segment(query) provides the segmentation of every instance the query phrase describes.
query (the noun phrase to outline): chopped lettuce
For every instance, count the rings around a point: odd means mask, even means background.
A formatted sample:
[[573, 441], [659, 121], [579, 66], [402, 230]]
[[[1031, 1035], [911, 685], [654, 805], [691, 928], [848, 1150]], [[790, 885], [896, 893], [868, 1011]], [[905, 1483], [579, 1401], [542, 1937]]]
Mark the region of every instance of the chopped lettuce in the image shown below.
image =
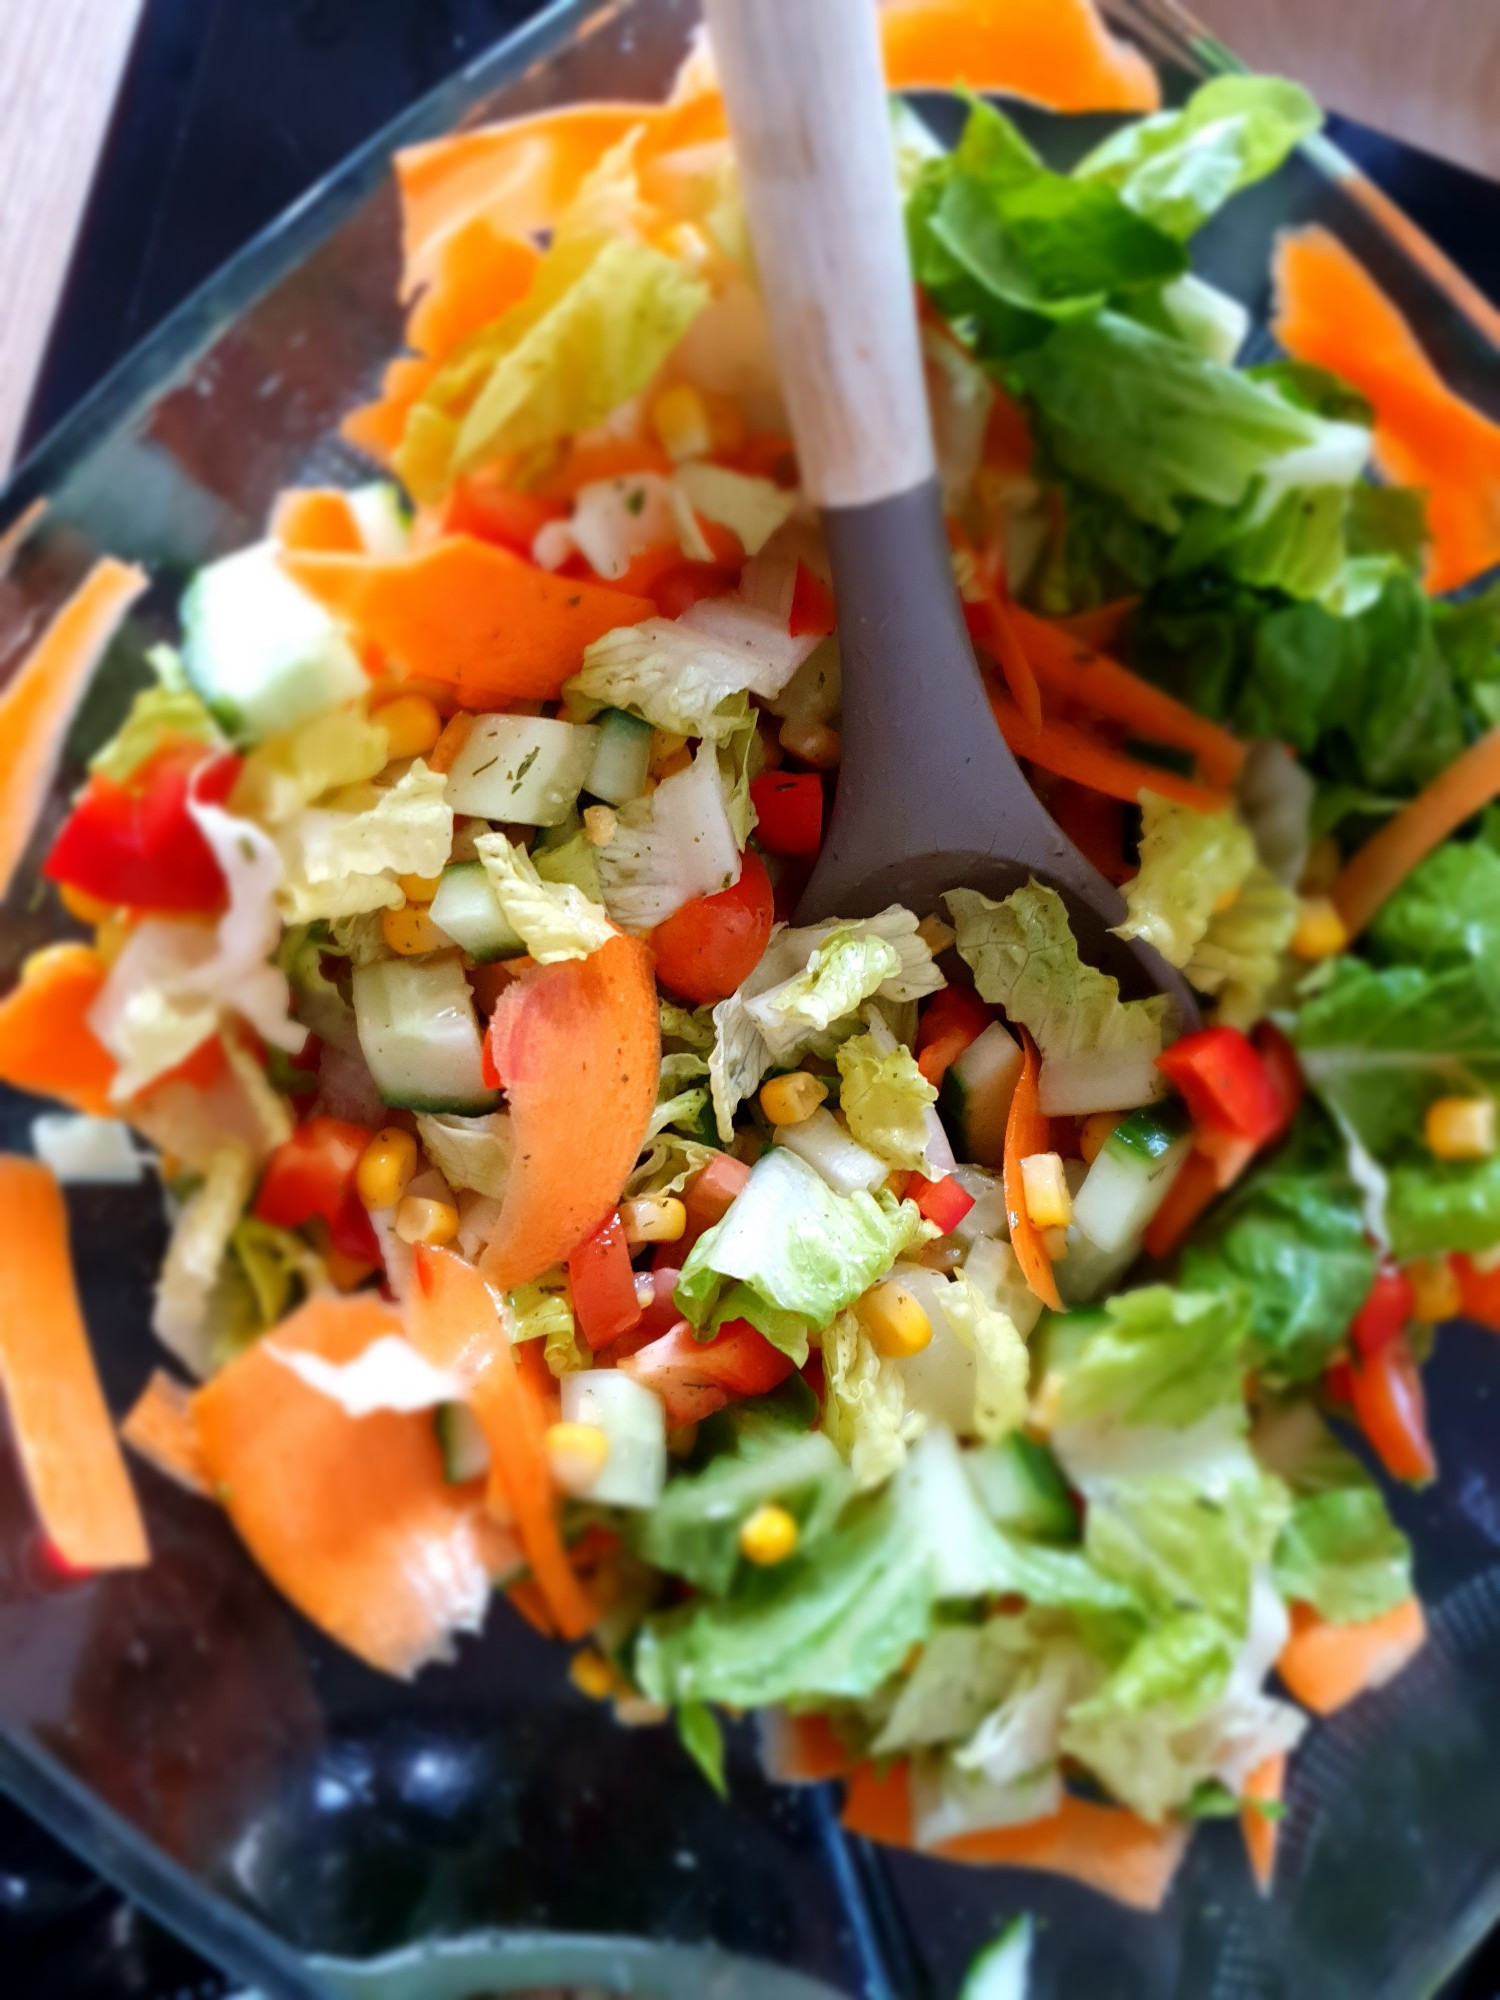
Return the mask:
[[794, 513], [798, 504], [798, 493], [779, 486], [769, 479], [739, 472], [705, 461], [695, 461], [681, 466], [675, 480], [694, 512], [711, 522], [728, 528], [738, 539], [747, 557], [754, 557]]
[[230, 1242], [248, 1201], [255, 1179], [255, 1165], [249, 1153], [240, 1145], [228, 1144], [214, 1152], [205, 1177], [177, 1211], [157, 1283], [153, 1311], [153, 1332], [184, 1366], [200, 1378], [208, 1374], [216, 1359], [212, 1302]]
[[1184, 969], [1196, 990], [1218, 997], [1217, 1019], [1220, 1024], [1247, 1030], [1262, 1016], [1287, 967], [1287, 951], [1299, 919], [1299, 897], [1266, 867], [1258, 865], [1251, 869], [1230, 906], [1213, 912]]
[[160, 751], [178, 743], [197, 743], [214, 750], [226, 748], [226, 740], [215, 720], [190, 685], [178, 656], [170, 647], [157, 646], [146, 655], [157, 676], [157, 684], [136, 694], [126, 718], [113, 737], [89, 758], [89, 771], [122, 785]]
[[395, 878], [401, 875], [438, 876], [448, 860], [452, 845], [453, 813], [445, 798], [446, 778], [417, 758], [392, 787], [360, 787], [323, 805], [306, 807], [280, 828], [277, 837], [285, 872], [277, 897], [287, 921], [294, 924], [346, 917], [401, 905], [404, 896]]
[[835, 1525], [851, 1489], [850, 1476], [833, 1444], [822, 1431], [798, 1428], [776, 1414], [746, 1405], [709, 1424], [723, 1442], [700, 1468], [673, 1477], [657, 1505], [639, 1518], [634, 1537], [635, 1551], [655, 1567], [682, 1576], [701, 1589], [723, 1596], [743, 1568], [738, 1533], [745, 1520], [761, 1505], [774, 1503], [789, 1511], [798, 1522], [798, 1551], [805, 1552]]
[[1146, 791], [1141, 798], [1143, 818], [1139, 872], [1126, 886], [1127, 920], [1117, 928], [1120, 936], [1145, 939], [1173, 966], [1184, 967], [1207, 932], [1217, 906], [1236, 897], [1255, 863], [1255, 848], [1250, 832], [1233, 810], [1203, 814]]
[[711, 1008], [705, 1006], [689, 1008], [663, 998], [659, 1007], [661, 1031], [664, 1041], [678, 1041], [686, 1049], [706, 1053], [712, 1048], [715, 1036]]
[[1383, 963], [1414, 963], [1434, 971], [1467, 964], [1500, 964], [1500, 853], [1488, 838], [1446, 842], [1420, 864], [1377, 914], [1366, 937], [1371, 956]]
[[1339, 1444], [1310, 1401], [1297, 1401], [1267, 1411], [1257, 1423], [1253, 1441], [1258, 1460], [1288, 1486], [1294, 1504], [1275, 1546], [1272, 1573], [1284, 1597], [1310, 1604], [1324, 1618], [1337, 1623], [1361, 1623], [1387, 1612], [1411, 1594], [1411, 1553], [1408, 1541], [1391, 1520], [1381, 1491], [1356, 1457]]
[[548, 1368], [555, 1377], [591, 1367], [591, 1357], [580, 1343], [576, 1330], [575, 1319], [563, 1274], [559, 1271], [514, 1289], [506, 1295], [510, 1338], [515, 1344], [541, 1338]]
[[360, 785], [378, 776], [389, 760], [389, 737], [383, 725], [368, 718], [359, 706], [351, 704], [326, 711], [290, 731], [267, 738], [246, 756], [232, 797], [235, 809], [274, 829], [293, 821], [305, 806], [345, 786]]
[[675, 1712], [678, 1737], [682, 1745], [714, 1792], [723, 1800], [728, 1797], [723, 1736], [721, 1727], [712, 1709], [705, 1703], [689, 1700], [679, 1704]]
[[979, 994], [1032, 1032], [1043, 1058], [1040, 1082], [1041, 1109], [1049, 1115], [1141, 1104], [1160, 1096], [1163, 1080], [1153, 1065], [1162, 1048], [1172, 1006], [1165, 996], [1122, 1003], [1117, 981], [1081, 960], [1061, 897], [1034, 880], [998, 903], [971, 889], [950, 890], [944, 898], [957, 930], [957, 950], [973, 971]]
[[627, 930], [649, 931], [689, 901], [718, 892], [737, 881], [741, 868], [740, 850], [728, 813], [723, 783], [712, 745], [704, 744], [688, 767], [663, 780], [649, 796], [628, 802], [617, 814], [616, 831], [608, 844], [598, 850], [599, 878], [608, 915]]
[[508, 1113], [497, 1112], [471, 1117], [447, 1114], [417, 1114], [417, 1129], [427, 1155], [452, 1188], [469, 1188], [497, 1199], [503, 1197], [510, 1169], [513, 1143]]
[[1183, 1290], [1159, 1284], [1115, 1295], [1088, 1316], [1076, 1316], [1088, 1332], [1061, 1372], [1057, 1419], [1060, 1426], [1101, 1417], [1117, 1423], [1186, 1427], [1222, 1404], [1240, 1400], [1246, 1327], [1245, 1306], [1235, 1290]]
[[840, 1043], [835, 1057], [841, 1080], [839, 1104], [853, 1137], [894, 1168], [918, 1170], [924, 1165], [929, 1138], [926, 1108], [936, 1103], [937, 1091], [920, 1072], [911, 1051], [888, 1036], [889, 1050], [872, 1030]]
[[806, 1358], [808, 1329], [823, 1329], [887, 1270], [926, 1228], [913, 1203], [896, 1201], [888, 1192], [837, 1195], [816, 1171], [787, 1149], [775, 1148], [762, 1157], [725, 1217], [698, 1239], [684, 1264], [674, 1297], [689, 1322], [705, 1336], [732, 1319], [746, 1318], [800, 1365]]
[[1304, 1110], [1289, 1142], [1267, 1162], [1254, 1169], [1209, 1218], [1183, 1256], [1182, 1283], [1193, 1290], [1237, 1287], [1248, 1312], [1249, 1360], [1268, 1383], [1279, 1385], [1318, 1377], [1343, 1339], [1373, 1280], [1377, 1257], [1366, 1236], [1360, 1189], [1351, 1176], [1336, 1136], [1314, 1110]]
[[1019, 1428], [1027, 1417], [1029, 1356], [1025, 1342], [1009, 1315], [985, 1296], [977, 1284], [962, 1270], [952, 1275], [942, 1295], [942, 1309], [950, 1324], [975, 1355], [976, 1373], [973, 1429], [982, 1440], [991, 1441]]
[[726, 639], [688, 620], [650, 619], [603, 634], [585, 649], [582, 670], [565, 685], [565, 695], [576, 701], [632, 711], [663, 730], [723, 744], [740, 725], [743, 709], [731, 704], [730, 697], [750, 692], [764, 699], [779, 695], [815, 642], [788, 645], [785, 634], [761, 633], [750, 623], [739, 640]]
[[1274, 173], [1299, 143], [1319, 131], [1323, 118], [1315, 101], [1300, 85], [1268, 76], [1221, 76], [1201, 85], [1182, 108], [1127, 122], [1086, 156], [1075, 171], [1080, 177], [1114, 187], [1127, 206], [1176, 238], [1187, 239], [1238, 191]]
[[663, 1129], [651, 1138], [627, 1181], [624, 1193], [631, 1198], [678, 1194], [693, 1175], [719, 1156], [719, 1148], [682, 1135], [677, 1131]]
[[883, 1484], [901, 1465], [911, 1444], [928, 1428], [925, 1415], [908, 1407], [904, 1375], [898, 1364], [879, 1355], [852, 1311], [839, 1313], [817, 1339], [823, 1362], [825, 1390], [822, 1429], [850, 1466], [856, 1490], [864, 1491]]
[[592, 901], [572, 882], [544, 880], [530, 854], [498, 832], [479, 835], [473, 846], [506, 921], [522, 940], [532, 959], [543, 965], [587, 957], [617, 934], [602, 907]]
[[734, 1111], [774, 1064], [791, 1064], [809, 1052], [832, 1053], [847, 1027], [854, 1028], [856, 1011], [871, 999], [903, 1005], [938, 990], [944, 982], [910, 912], [895, 905], [871, 918], [775, 932], [758, 966], [738, 990], [713, 1010], [716, 1039], [709, 1066], [719, 1134], [727, 1144], [732, 1135]]

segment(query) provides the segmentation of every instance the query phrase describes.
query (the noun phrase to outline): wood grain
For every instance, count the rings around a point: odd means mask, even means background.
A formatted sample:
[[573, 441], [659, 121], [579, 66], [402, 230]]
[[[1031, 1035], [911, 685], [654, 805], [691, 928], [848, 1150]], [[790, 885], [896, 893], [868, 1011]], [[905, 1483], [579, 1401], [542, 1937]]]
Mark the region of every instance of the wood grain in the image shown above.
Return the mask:
[[1500, 178], [1500, 0], [1187, 0], [1192, 12], [1253, 68], [1297, 78], [1329, 108], [1476, 171]]
[[0, 473], [9, 467], [50, 330], [97, 160], [141, 10], [142, 0], [0, 0], [0, 241]]

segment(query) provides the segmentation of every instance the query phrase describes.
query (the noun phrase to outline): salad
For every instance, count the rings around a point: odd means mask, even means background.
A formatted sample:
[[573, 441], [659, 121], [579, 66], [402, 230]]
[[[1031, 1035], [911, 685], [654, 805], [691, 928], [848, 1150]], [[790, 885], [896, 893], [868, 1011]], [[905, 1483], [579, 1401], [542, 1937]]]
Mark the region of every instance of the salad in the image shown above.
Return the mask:
[[[1149, 72], [1079, 4], [1057, 8], [1041, 50], [924, 0], [885, 11], [892, 86], [969, 82], [1134, 115], [1060, 174], [995, 104], [972, 97], [951, 152], [898, 96], [892, 110], [955, 571], [996, 719], [1055, 818], [1124, 895], [1123, 934], [1147, 938], [1203, 996], [1195, 1033], [1082, 960], [1058, 896], [1035, 881], [998, 903], [956, 881], [937, 907], [799, 926], [792, 913], [821, 841], [841, 754], [837, 614], [815, 514], [800, 495], [711, 63], [700, 49], [667, 105], [578, 105], [401, 154], [408, 345], [344, 430], [375, 463], [364, 485], [284, 493], [261, 541], [206, 566], [42, 857], [41, 876], [72, 925], [0, 1003], [0, 1079], [67, 1107], [36, 1120], [36, 1159], [2, 1160], [5, 1394], [43, 1528], [60, 1560], [82, 1571], [150, 1560], [145, 1528], [78, 1314], [59, 1181], [161, 1174], [171, 1221], [153, 1317], [166, 1357], [120, 1429], [135, 1454], [220, 1508], [288, 1601], [372, 1669], [407, 1676], [512, 1612], [569, 1646], [572, 1682], [635, 1725], [666, 1721], [721, 1790], [724, 1716], [752, 1712], [774, 1776], [842, 1780], [849, 1828], [958, 1859], [1053, 1868], [1143, 1908], [1160, 1904], [1198, 1819], [1235, 1814], [1266, 1887], [1288, 1762], [1310, 1723], [1400, 1671], [1425, 1638], [1410, 1553], [1386, 1494], [1437, 1477], [1421, 1387], [1438, 1323], [1461, 1312], [1500, 1329], [1500, 594], [1445, 597], [1500, 559], [1500, 430], [1445, 389], [1392, 304], [1331, 236], [1288, 234], [1275, 250], [1277, 357], [1242, 363], [1249, 314], [1193, 271], [1195, 233], [1319, 127], [1296, 85], [1236, 75], [1162, 111]], [[101, 560], [1, 694], [0, 875], [17, 872], [85, 685], [148, 579]]]

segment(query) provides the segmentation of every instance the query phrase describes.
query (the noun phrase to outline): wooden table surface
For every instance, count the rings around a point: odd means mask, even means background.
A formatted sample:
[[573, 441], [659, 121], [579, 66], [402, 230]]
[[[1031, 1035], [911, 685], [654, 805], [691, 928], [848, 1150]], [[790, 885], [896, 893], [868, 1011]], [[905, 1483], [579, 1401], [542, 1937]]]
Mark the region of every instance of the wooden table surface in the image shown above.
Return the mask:
[[[90, 183], [144, 0], [0, 0], [0, 252], [0, 473], [9, 464], [48, 336]], [[1500, 178], [1500, 0], [1196, 0], [1195, 12], [1253, 65], [1302, 78], [1326, 105], [1460, 163]]]

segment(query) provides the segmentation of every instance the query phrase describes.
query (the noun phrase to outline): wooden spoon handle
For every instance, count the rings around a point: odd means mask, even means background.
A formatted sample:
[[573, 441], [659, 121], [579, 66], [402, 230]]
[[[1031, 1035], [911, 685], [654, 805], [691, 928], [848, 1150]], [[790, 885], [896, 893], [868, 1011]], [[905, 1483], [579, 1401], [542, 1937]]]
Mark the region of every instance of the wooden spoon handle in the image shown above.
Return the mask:
[[879, 46], [875, 0], [707, 0], [706, 15], [732, 129], [749, 223], [806, 491], [822, 507], [867, 504], [910, 489], [933, 475], [934, 463], [910, 270], [895, 174], [894, 149]]

